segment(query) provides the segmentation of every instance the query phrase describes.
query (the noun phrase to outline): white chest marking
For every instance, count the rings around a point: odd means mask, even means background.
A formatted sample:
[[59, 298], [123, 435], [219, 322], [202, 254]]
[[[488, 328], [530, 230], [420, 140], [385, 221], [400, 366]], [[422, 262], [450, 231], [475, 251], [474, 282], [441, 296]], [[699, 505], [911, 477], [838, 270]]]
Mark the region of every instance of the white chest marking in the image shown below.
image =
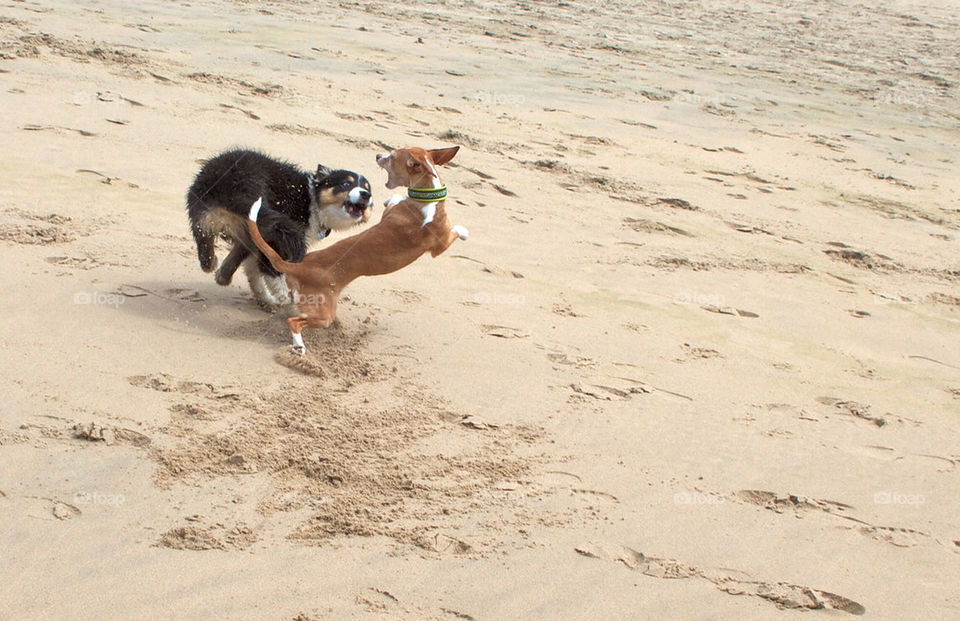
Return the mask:
[[436, 212], [437, 202], [432, 202], [426, 204], [421, 207], [421, 211], [424, 217], [422, 227], [424, 227], [433, 221]]

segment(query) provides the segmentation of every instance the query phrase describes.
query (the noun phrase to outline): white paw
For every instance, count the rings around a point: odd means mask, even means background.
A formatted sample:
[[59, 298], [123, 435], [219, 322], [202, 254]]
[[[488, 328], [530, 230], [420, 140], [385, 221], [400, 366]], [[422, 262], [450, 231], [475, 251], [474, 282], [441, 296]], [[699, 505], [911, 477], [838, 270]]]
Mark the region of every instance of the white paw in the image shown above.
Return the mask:
[[403, 201], [405, 197], [399, 194], [394, 194], [387, 199], [384, 204], [385, 208], [390, 208]]
[[456, 233], [461, 240], [467, 240], [469, 236], [469, 232], [466, 228], [461, 225], [454, 225], [451, 230]]
[[291, 348], [294, 353], [303, 356], [306, 350], [304, 344], [301, 333], [292, 332], [293, 344]]

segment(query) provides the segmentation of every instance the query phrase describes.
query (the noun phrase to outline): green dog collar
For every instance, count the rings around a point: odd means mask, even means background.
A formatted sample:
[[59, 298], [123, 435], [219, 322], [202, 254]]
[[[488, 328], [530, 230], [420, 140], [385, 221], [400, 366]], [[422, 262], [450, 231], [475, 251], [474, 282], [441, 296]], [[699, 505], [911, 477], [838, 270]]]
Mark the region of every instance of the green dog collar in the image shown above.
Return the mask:
[[447, 190], [445, 186], [438, 188], [408, 188], [408, 197], [414, 200], [425, 202], [434, 202], [444, 200], [447, 195]]

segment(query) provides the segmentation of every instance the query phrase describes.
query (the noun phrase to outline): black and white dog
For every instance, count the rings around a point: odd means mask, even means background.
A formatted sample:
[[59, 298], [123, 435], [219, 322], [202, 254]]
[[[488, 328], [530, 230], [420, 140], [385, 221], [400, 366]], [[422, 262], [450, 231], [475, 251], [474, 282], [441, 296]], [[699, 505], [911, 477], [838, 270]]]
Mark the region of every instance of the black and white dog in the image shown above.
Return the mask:
[[[263, 238], [287, 261], [301, 261], [313, 240], [325, 238], [332, 230], [345, 230], [369, 219], [372, 208], [371, 186], [364, 176], [347, 170], [331, 170], [319, 164], [315, 174], [306, 173], [293, 165], [250, 150], [231, 150], [206, 161], [197, 175], [187, 194], [187, 209], [201, 267], [204, 272], [216, 271], [215, 280], [219, 285], [228, 285], [238, 267], [242, 264], [253, 293], [259, 303], [266, 306], [288, 303], [289, 293], [282, 275], [275, 271], [248, 237], [246, 217], [253, 202], [262, 197], [262, 206], [258, 222]], [[233, 246], [219, 268], [214, 246], [218, 236], [230, 242]]]

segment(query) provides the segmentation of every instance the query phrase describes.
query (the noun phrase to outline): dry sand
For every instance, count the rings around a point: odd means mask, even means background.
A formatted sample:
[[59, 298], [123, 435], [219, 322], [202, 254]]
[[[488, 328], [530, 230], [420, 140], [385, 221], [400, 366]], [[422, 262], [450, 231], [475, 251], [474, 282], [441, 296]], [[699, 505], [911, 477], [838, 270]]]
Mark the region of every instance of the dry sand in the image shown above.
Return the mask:
[[[878, 619], [960, 619], [960, 282], [959, 21], [951, 2], [623, 2], [283, 2], [6, 0], [0, 7], [3, 205], [0, 211], [3, 370], [0, 421], [0, 617], [12, 619], [628, 618], [755, 619], [867, 616]], [[199, 270], [183, 207], [185, 192], [202, 159], [231, 146], [255, 147], [310, 168], [319, 163], [362, 171], [374, 183], [378, 208], [387, 195], [374, 153], [405, 144], [464, 147], [446, 172], [452, 220], [468, 227], [472, 238], [393, 275], [356, 281], [345, 294], [336, 328], [308, 333], [309, 359], [291, 359], [282, 317], [256, 308], [241, 277], [224, 289]]]

